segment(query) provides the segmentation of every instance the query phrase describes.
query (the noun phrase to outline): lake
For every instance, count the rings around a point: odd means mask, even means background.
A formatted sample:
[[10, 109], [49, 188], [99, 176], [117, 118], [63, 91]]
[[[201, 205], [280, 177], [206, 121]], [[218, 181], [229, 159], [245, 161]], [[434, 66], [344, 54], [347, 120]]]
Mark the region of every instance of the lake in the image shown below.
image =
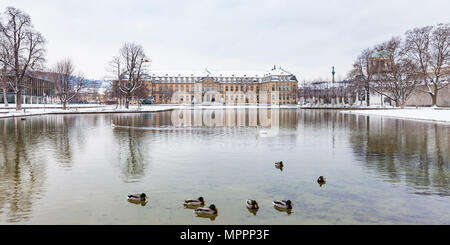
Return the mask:
[[[0, 224], [274, 224], [450, 224], [450, 125], [370, 116], [346, 114], [331, 110], [261, 109], [178, 110], [150, 113], [128, 114], [49, 115], [28, 117], [23, 121], [18, 118], [0, 119]], [[183, 205], [183, 199], [204, 196], [207, 206], [213, 202], [218, 208], [218, 216], [199, 217]], [[294, 204], [291, 212], [276, 210], [271, 202], [276, 199], [291, 200]], [[127, 194], [144, 192], [149, 196], [148, 203], [136, 204], [127, 201]], [[249, 212], [244, 201], [249, 198], [257, 200], [261, 209], [255, 213]], [[321, 174], [327, 178], [327, 184], [320, 186], [316, 181]], [[275, 168], [274, 161], [283, 160], [285, 166], [282, 170]]]

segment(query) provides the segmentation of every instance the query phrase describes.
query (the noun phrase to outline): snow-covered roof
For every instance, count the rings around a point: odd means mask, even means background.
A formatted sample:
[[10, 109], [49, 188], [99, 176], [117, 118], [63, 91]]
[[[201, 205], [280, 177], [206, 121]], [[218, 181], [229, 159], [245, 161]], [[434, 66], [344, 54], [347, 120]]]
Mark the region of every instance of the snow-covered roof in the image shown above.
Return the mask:
[[250, 70], [242, 71], [236, 70], [232, 71], [228, 70], [218, 70], [206, 68], [199, 70], [177, 71], [175, 72], [171, 71], [157, 70], [153, 70], [150, 74], [151, 77], [266, 77], [272, 75], [285, 76], [290, 75], [294, 75], [291, 73], [286, 71], [280, 67], [274, 67], [275, 68], [269, 70], [263, 71], [262, 70], [258, 71], [248, 71]]

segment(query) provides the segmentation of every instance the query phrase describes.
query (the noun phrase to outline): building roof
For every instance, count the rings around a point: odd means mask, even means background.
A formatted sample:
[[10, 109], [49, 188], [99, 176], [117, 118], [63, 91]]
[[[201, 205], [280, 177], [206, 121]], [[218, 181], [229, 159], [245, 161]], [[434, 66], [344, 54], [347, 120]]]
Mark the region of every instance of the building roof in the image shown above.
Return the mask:
[[391, 55], [390, 53], [384, 50], [380, 50], [382, 51], [375, 52], [372, 56], [372, 58], [377, 58], [390, 57]]
[[202, 70], [178, 71], [177, 72], [169, 71], [169, 72], [161, 70], [152, 71], [150, 75], [153, 77], [266, 77], [271, 75], [276, 76], [282, 76], [293, 75], [293, 74], [279, 67], [274, 66], [274, 68], [264, 71], [237, 71], [217, 70], [206, 68]]

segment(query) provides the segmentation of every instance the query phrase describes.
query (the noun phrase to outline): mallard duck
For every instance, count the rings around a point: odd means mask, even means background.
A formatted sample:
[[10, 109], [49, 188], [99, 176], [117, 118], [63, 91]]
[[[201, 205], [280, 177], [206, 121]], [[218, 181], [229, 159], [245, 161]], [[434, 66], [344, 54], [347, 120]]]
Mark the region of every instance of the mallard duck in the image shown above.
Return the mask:
[[215, 215], [218, 213], [218, 209], [216, 208], [214, 204], [212, 204], [208, 207], [200, 207], [194, 210], [194, 213], [198, 214]]
[[259, 209], [259, 207], [256, 201], [254, 200], [250, 200], [250, 199], [246, 201], [246, 204], [247, 208], [252, 209]]
[[326, 178], [322, 176], [319, 176], [317, 180], [318, 183], [325, 183], [326, 182]]
[[142, 194], [132, 194], [128, 195], [128, 200], [135, 201], [146, 201], [147, 197], [145, 193], [140, 193]]
[[200, 197], [196, 199], [190, 199], [184, 200], [184, 205], [197, 206], [204, 205], [205, 203], [204, 198], [202, 197]]
[[26, 120], [26, 118], [25, 117], [21, 117], [21, 120]]
[[278, 161], [280, 162], [275, 162], [275, 167], [280, 168], [281, 168], [285, 165], [283, 165], [283, 161]]
[[274, 202], [273, 200], [273, 205], [274, 205], [279, 208], [286, 209], [292, 209], [293, 204], [290, 200], [284, 201], [286, 200], [275, 200]]

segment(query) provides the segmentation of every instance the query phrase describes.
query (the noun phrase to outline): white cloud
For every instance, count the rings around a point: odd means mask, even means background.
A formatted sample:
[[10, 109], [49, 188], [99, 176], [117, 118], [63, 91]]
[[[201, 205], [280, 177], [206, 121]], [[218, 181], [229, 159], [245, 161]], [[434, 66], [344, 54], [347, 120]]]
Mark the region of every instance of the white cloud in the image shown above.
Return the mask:
[[68, 57], [72, 58], [79, 69], [89, 77], [99, 79], [105, 77], [107, 62], [115, 55], [124, 42], [135, 42], [142, 45], [153, 60], [152, 67], [155, 71], [200, 70], [206, 67], [216, 70], [235, 70], [240, 72], [244, 70], [269, 70], [274, 64], [281, 65], [302, 79], [326, 78], [330, 76], [331, 66], [335, 66], [338, 75], [344, 76], [361, 50], [370, 47], [395, 35], [401, 36], [410, 28], [450, 21], [448, 13], [450, 2], [442, 0], [416, 1], [397, 0], [371, 1], [348, 0], [344, 1], [168, 1], [79, 1], [69, 0], [62, 1], [2, 0], [0, 7], [2, 12], [6, 6], [13, 6], [21, 9], [31, 15], [35, 27], [47, 38], [48, 65], [54, 64], [57, 60]]

